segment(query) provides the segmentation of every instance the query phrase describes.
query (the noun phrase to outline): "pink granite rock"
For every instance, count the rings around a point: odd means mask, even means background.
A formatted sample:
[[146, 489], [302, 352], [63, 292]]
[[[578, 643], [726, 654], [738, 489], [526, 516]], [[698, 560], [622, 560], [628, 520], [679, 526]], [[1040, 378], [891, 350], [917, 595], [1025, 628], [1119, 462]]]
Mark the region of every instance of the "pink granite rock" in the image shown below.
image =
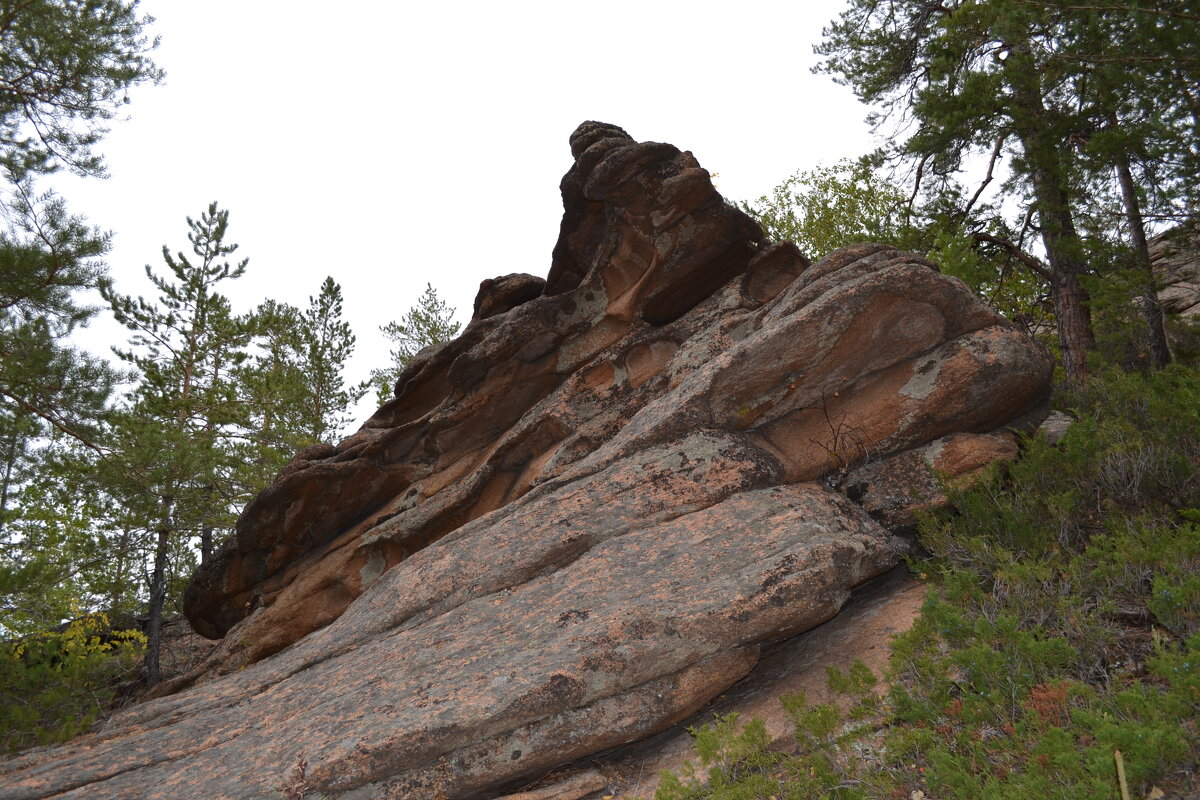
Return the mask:
[[832, 487], [853, 468], [907, 451], [994, 431], [1039, 405], [1047, 392], [1051, 363], [1040, 346], [922, 259], [877, 243], [843, 248], [813, 265], [790, 244], [767, 244], [755, 223], [721, 198], [694, 157], [668, 144], [636, 142], [619, 128], [589, 121], [570, 137], [574, 163], [563, 181], [564, 219], [546, 283], [511, 275], [483, 285], [475, 318], [456, 341], [421, 352], [399, 378], [394, 399], [338, 446], [306, 450], [244, 511], [235, 536], [197, 575], [186, 596], [186, 613], [199, 633], [224, 639], [206, 663], [164, 686], [160, 697], [122, 713], [103, 731], [52, 751], [19, 756], [0, 764], [7, 798], [244, 798], [277, 796], [302, 761], [309, 789], [331, 798], [470, 798], [494, 796], [550, 769], [662, 731], [755, 670], [762, 647], [831, 619], [858, 585], [894, 566], [907, 544]]

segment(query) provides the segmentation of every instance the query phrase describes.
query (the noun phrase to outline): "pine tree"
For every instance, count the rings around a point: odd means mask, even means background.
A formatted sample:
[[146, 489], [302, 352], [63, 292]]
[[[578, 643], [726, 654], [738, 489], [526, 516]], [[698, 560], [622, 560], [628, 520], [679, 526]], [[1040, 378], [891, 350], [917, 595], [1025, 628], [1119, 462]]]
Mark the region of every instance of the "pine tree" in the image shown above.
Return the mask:
[[365, 394], [367, 386], [347, 387], [343, 375], [346, 362], [353, 353], [356, 339], [348, 323], [342, 319], [343, 305], [341, 288], [330, 276], [325, 279], [317, 296], [309, 298], [309, 307], [301, 316], [300, 325], [303, 347], [302, 368], [306, 374], [307, 382], [304, 400], [304, 435], [310, 442], [323, 442], [338, 435], [349, 420], [345, 412]]
[[1131, 262], [1140, 275], [1137, 281], [1152, 363], [1161, 370], [1171, 359], [1162, 312], [1157, 300], [1148, 245], [1148, 229], [1153, 220], [1184, 219], [1195, 214], [1198, 195], [1194, 177], [1200, 165], [1200, 60], [1194, 49], [1200, 33], [1200, 15], [1182, 13], [1177, 2], [1106, 8], [1103, 13], [1085, 6], [1052, 9], [1072, 46], [1059, 56], [1076, 75], [1072, 86], [1078, 105], [1090, 124], [1077, 134], [1083, 165], [1096, 188], [1089, 199], [1094, 207], [1113, 194], [1112, 183], [1116, 183], [1118, 212], [1103, 222], [1109, 231], [1123, 230]]
[[271, 299], [262, 303], [254, 314], [255, 344], [253, 357], [239, 368], [236, 381], [247, 412], [243, 461], [241, 498], [246, 502], [269, 484], [279, 470], [305, 445], [336, 440], [348, 420], [348, 410], [370, 387], [366, 384], [346, 386], [344, 375], [346, 362], [354, 351], [355, 337], [348, 323], [343, 320], [341, 287], [328, 276], [305, 311]]
[[[1195, 143], [1183, 146], [1182, 119], [1196, 119], [1194, 38], [1172, 31], [1184, 22], [1194, 27], [1195, 15], [1181, 14], [1174, 3], [1130, 4], [1104, 7], [1053, 0], [1014, 3], [1003, 0], [856, 0], [825, 33], [825, 41], [816, 49], [828, 59], [820, 69], [841, 76], [863, 100], [881, 107], [871, 118], [875, 123], [911, 121], [913, 131], [898, 149], [916, 165], [918, 188], [923, 179], [942, 191], [970, 156], [990, 153], [988, 180], [998, 159], [1008, 153], [1015, 179], [1005, 185], [1027, 201], [1029, 212], [1021, 229], [1037, 229], [1047, 258], [1045, 265], [1008, 238], [981, 232], [981, 240], [1002, 245], [1049, 281], [1066, 376], [1077, 385], [1087, 377], [1087, 352], [1096, 346], [1086, 292], [1080, 279], [1089, 272], [1089, 250], [1077, 224], [1086, 200], [1078, 179], [1086, 165], [1080, 157], [1090, 136], [1105, 125], [1125, 126], [1136, 108], [1152, 109], [1173, 133], [1160, 139], [1180, 164], [1194, 158]], [[1096, 94], [1109, 78], [1118, 74], [1124, 72], [1122, 96], [1139, 98], [1120, 105]], [[1124, 153], [1108, 161], [1108, 169], [1136, 162], [1127, 138]], [[1114, 14], [1123, 15], [1121, 24], [1107, 22]], [[1117, 34], [1130, 25], [1135, 34]]]
[[251, 358], [238, 368], [235, 381], [246, 411], [244, 440], [241, 445], [240, 498], [243, 503], [266, 486], [304, 443], [303, 437], [306, 378], [301, 362], [302, 340], [300, 310], [291, 305], [268, 299], [253, 314], [255, 334]]
[[158, 42], [143, 32], [154, 19], [138, 15], [136, 0], [36, 0], [32, 2], [4, 3], [0, 10], [0, 132], [3, 166], [20, 180], [34, 173], [51, 172], [64, 165], [82, 174], [103, 173], [102, 159], [93, 149], [107, 131], [103, 123], [114, 118], [128, 99], [128, 90], [138, 84], [158, 82], [163, 74], [148, 57]]
[[160, 277], [148, 265], [146, 274], [159, 293], [154, 302], [105, 291], [116, 318], [134, 332], [129, 350], [114, 349], [121, 358], [139, 371], [140, 377], [114, 427], [117, 472], [111, 484], [128, 514], [130, 526], [140, 522], [154, 538], [154, 564], [149, 580], [147, 679], [151, 686], [160, 679], [158, 654], [162, 618], [170, 581], [187, 577], [190, 540], [199, 539], [202, 560], [212, 552], [216, 532], [231, 526], [234, 475], [238, 463], [230, 443], [246, 411], [236, 392], [235, 374], [248, 357], [247, 348], [254, 332], [253, 321], [233, 314], [228, 300], [216, 288], [245, 274], [246, 259], [232, 266], [225, 258], [237, 251], [237, 244], [226, 244], [229, 215], [214, 202], [198, 220], [186, 219], [195, 263], [181, 251], [173, 256], [165, 246], [162, 254], [172, 277]]
[[135, 85], [157, 82], [163, 74], [148, 57], [156, 42], [143, 33], [152, 20], [137, 13], [137, 2], [38, 0], [0, 4], [0, 443], [3, 472], [0, 481], [0, 628], [54, 625], [97, 591], [88, 581], [104, 572], [84, 517], [98, 508], [98, 496], [88, 490], [87, 477], [96, 457], [105, 452], [104, 434], [109, 397], [119, 376], [108, 364], [73, 347], [70, 339], [97, 311], [78, 300], [81, 293], [104, 286], [109, 237], [68, 212], [61, 197], [35, 189], [37, 177], [67, 168], [81, 175], [103, 175], [104, 167], [96, 148]]
[[46, 424], [94, 445], [95, 425], [117, 377], [105, 362], [80, 351], [70, 343], [70, 337], [93, 317], [97, 309], [79, 303], [78, 293], [104, 284], [106, 267], [100, 259], [108, 251], [108, 237], [87, 226], [82, 219], [68, 214], [62, 200], [50, 194], [34, 197], [28, 179], [15, 185], [14, 195], [0, 212], [4, 225], [0, 230], [0, 357], [0, 406], [4, 414], [36, 417]]
[[430, 283], [415, 304], [400, 321], [394, 321], [380, 328], [386, 337], [398, 346], [389, 352], [393, 363], [389, 368], [373, 370], [368, 382], [375, 387], [381, 406], [394, 396], [394, 385], [400, 374], [412, 359], [424, 348], [450, 341], [460, 332], [461, 324], [453, 320], [455, 310], [438, 297]]
[[88, 442], [96, 431], [90, 426], [112, 386], [114, 376], [105, 364], [69, 346], [66, 340], [96, 312], [77, 301], [77, 292], [97, 288], [105, 279], [105, 266], [100, 259], [108, 250], [108, 237], [67, 212], [61, 197], [35, 191], [34, 178], [67, 167], [81, 174], [103, 175], [104, 168], [95, 148], [106, 132], [105, 125], [127, 101], [130, 87], [159, 81], [163, 75], [148, 56], [157, 43], [143, 33], [153, 19], [137, 14], [137, 2], [40, 0], [0, 7], [0, 287], [0, 402], [1, 414], [33, 414], [52, 426]]

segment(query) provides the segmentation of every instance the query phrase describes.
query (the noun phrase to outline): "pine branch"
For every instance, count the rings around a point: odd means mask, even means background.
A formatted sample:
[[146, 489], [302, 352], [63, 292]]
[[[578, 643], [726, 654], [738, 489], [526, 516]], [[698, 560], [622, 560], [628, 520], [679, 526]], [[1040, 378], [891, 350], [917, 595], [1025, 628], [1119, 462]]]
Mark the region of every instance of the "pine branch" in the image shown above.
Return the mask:
[[1047, 281], [1052, 281], [1052, 274], [1049, 268], [1033, 256], [1023, 250], [1007, 239], [983, 232], [977, 232], [970, 235], [974, 243], [985, 242], [997, 245], [1005, 249], [1034, 272]]

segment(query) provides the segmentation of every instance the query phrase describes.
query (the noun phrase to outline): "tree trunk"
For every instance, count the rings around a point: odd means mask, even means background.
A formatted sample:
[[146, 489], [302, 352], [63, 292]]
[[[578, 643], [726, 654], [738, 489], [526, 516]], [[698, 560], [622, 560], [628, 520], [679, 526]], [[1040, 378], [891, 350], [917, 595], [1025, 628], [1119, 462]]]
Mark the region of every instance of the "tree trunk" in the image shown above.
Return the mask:
[[201, 565], [207, 563], [211, 557], [213, 549], [213, 527], [206, 523], [201, 531], [200, 538]]
[[145, 671], [146, 685], [151, 688], [161, 681], [161, 639], [163, 616], [166, 594], [166, 565], [171, 533], [171, 518], [174, 502], [171, 497], [164, 497], [162, 501], [163, 515], [157, 538], [154, 567], [150, 588], [149, 618], [147, 628], [147, 652], [145, 658]]
[[[1156, 369], [1162, 369], [1172, 360], [1166, 335], [1164, 317], [1156, 292], [1153, 272], [1141, 209], [1128, 159], [1122, 154], [1116, 160], [1117, 172], [1130, 229], [1130, 236], [1137, 265], [1144, 274], [1143, 292], [1141, 296], [1142, 309], [1149, 331], [1149, 341], [1152, 363]], [[1110, 119], [1111, 124], [1116, 125], [1117, 120], [1114, 114]]]
[[1039, 73], [1031, 58], [1015, 50], [1004, 63], [1012, 94], [1011, 116], [1016, 134], [1021, 142], [1029, 178], [1032, 184], [1043, 244], [1052, 273], [1051, 287], [1064, 369], [1069, 382], [1078, 388], [1085, 383], [1088, 375], [1087, 352], [1096, 348], [1088, 303], [1089, 297], [1078, 277], [1086, 272], [1083, 243], [1074, 224], [1067, 187], [1063, 145], [1050, 126], [1050, 117], [1043, 104]]
[[129, 566], [132, 533], [126, 528], [122, 528], [114, 559], [114, 565], [112, 571], [112, 580], [108, 600], [108, 607], [113, 610], [124, 610], [124, 599], [128, 589], [126, 573], [132, 571]]
[[7, 513], [11, 482], [16, 460], [18, 433], [15, 422], [10, 433], [4, 465], [4, 473], [0, 481], [0, 534], [5, 530], [5, 518]]
[[[1088, 376], [1087, 353], [1095, 349], [1095, 340], [1088, 303], [1090, 298], [1085, 288], [1081, 285], [1077, 273], [1054, 267], [1051, 288], [1063, 364], [1067, 379], [1074, 387], [1081, 387], [1086, 381]], [[1050, 255], [1052, 245], [1046, 244], [1050, 262], [1053, 266], [1056, 260]]]
[[1065, 190], [1053, 171], [1037, 168], [1032, 175], [1042, 239], [1052, 274], [1051, 287], [1064, 369], [1069, 382], [1077, 388], [1085, 383], [1088, 375], [1087, 355], [1096, 345], [1088, 303], [1090, 297], [1078, 278], [1087, 271], [1082, 257], [1083, 244], [1074, 225]]

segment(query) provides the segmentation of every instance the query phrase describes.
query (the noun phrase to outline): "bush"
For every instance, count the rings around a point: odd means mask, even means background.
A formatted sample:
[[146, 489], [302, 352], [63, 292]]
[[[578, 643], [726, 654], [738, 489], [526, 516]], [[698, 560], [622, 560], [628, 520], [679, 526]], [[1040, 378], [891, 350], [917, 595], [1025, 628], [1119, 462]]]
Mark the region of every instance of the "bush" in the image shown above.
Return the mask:
[[105, 614], [93, 614], [70, 622], [62, 631], [31, 635], [2, 645], [0, 651], [0, 746], [9, 751], [66, 740], [89, 729], [105, 711], [115, 696], [119, 682], [133, 676], [145, 644], [145, 636], [136, 631], [112, 631]]

